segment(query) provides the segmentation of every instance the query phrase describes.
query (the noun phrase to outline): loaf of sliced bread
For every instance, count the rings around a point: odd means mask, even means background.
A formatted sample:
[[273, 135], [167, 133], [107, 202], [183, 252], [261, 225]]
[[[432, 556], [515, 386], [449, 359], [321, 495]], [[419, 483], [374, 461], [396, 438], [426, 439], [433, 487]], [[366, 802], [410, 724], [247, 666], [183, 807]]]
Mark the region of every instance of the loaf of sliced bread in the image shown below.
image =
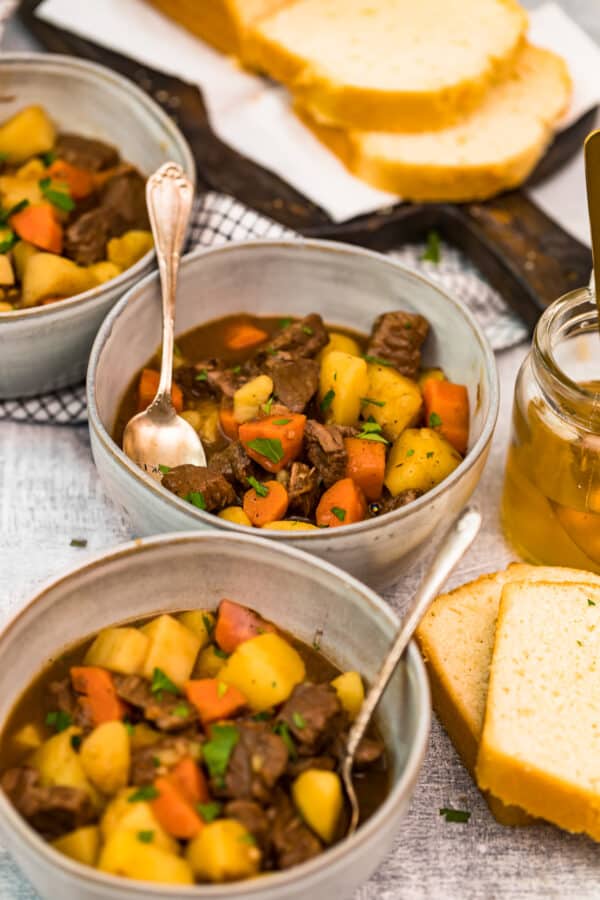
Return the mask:
[[541, 582], [508, 584], [502, 591], [490, 676], [485, 717], [476, 770], [479, 785], [507, 803], [512, 803], [571, 832], [583, 832], [598, 841], [600, 836], [600, 587], [573, 583], [560, 585]]
[[528, 45], [520, 52], [511, 75], [491, 89], [480, 106], [454, 125], [438, 131], [399, 134], [345, 130], [324, 126], [306, 115], [301, 105], [297, 104], [297, 111], [303, 120], [355, 175], [379, 189], [398, 194], [405, 200], [459, 202], [485, 199], [522, 183], [542, 156], [553, 136], [555, 128], [568, 106], [571, 93], [571, 80], [566, 65], [560, 57], [547, 50]]
[[[498, 610], [503, 589], [506, 584], [516, 582], [534, 583], [538, 581], [557, 583], [577, 581], [583, 578], [593, 586], [600, 587], [600, 577], [580, 570], [514, 564], [505, 571], [484, 576], [436, 599], [417, 631], [416, 636], [429, 673], [434, 710], [454, 744], [464, 764], [474, 777], [487, 700], [489, 675], [494, 645]], [[494, 816], [503, 824], [512, 825], [525, 824], [532, 819], [519, 809], [506, 806], [494, 797], [487, 795], [486, 799]]]
[[318, 121], [347, 128], [386, 131], [410, 131], [443, 127], [477, 106], [492, 83], [509, 71], [526, 32], [528, 18], [516, 0], [336, 0], [296, 0], [274, 14], [261, 19], [250, 28], [245, 53], [250, 64], [291, 88], [299, 103]]
[[148, 0], [161, 12], [224, 53], [241, 56], [245, 31], [252, 24], [258, 22], [261, 18], [277, 11], [292, 0], [210, 0], [203, 2], [196, 0]]

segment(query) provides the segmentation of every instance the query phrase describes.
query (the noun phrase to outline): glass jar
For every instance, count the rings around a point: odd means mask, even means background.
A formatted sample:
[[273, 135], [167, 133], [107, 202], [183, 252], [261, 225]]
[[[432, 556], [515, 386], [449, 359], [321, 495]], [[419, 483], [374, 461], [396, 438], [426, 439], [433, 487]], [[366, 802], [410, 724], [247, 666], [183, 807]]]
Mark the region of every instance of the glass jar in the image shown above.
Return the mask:
[[503, 526], [508, 539], [523, 558], [537, 564], [570, 566], [600, 573], [600, 341], [598, 309], [594, 297], [587, 288], [566, 294], [546, 310], [538, 322], [530, 352], [520, 369], [515, 388], [512, 437], [508, 455], [502, 506]]

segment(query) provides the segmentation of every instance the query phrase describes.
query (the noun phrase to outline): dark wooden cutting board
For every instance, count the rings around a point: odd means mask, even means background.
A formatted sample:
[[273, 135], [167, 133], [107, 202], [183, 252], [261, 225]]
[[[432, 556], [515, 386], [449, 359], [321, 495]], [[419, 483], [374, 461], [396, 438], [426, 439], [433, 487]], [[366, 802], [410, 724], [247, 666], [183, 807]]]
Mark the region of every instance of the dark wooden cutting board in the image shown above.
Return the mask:
[[[487, 202], [466, 204], [401, 204], [339, 224], [333, 223], [327, 213], [277, 176], [229, 148], [212, 131], [200, 89], [37, 19], [34, 12], [41, 0], [21, 0], [19, 16], [30, 31], [49, 51], [80, 56], [110, 67], [139, 84], [176, 121], [190, 143], [196, 162], [200, 187], [230, 194], [258, 211], [307, 236], [335, 239], [383, 251], [423, 239], [432, 228], [464, 253], [532, 329], [542, 310], [558, 296], [588, 282], [592, 264], [591, 251], [556, 224], [520, 190], [509, 192]], [[536, 184], [559, 170], [580, 149], [596, 118], [594, 109], [557, 137], [527, 183]]]

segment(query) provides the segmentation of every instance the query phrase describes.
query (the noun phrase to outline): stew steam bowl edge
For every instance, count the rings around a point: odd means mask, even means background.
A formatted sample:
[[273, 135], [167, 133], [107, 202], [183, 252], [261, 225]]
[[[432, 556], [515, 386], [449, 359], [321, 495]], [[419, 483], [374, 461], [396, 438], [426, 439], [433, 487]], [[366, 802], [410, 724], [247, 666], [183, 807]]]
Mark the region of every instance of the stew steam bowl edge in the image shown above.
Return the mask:
[[[132, 82], [102, 66], [67, 56], [37, 53], [8, 53], [0, 56], [0, 79], [2, 83], [0, 102], [0, 120], [8, 117], [25, 105], [41, 104], [61, 129], [104, 140], [117, 146], [123, 158], [137, 166], [147, 176], [166, 161], [173, 160], [181, 165], [189, 178], [195, 182], [195, 165], [187, 142], [177, 127], [153, 100]], [[80, 382], [85, 376], [89, 354], [96, 332], [107, 313], [117, 300], [152, 267], [154, 254], [151, 250], [133, 266], [107, 283], [54, 304], [0, 313], [0, 399], [24, 397], [51, 391]]]
[[[498, 412], [497, 369], [491, 348], [468, 310], [430, 281], [379, 254], [349, 245], [310, 240], [246, 242], [192, 253], [183, 259], [179, 279], [176, 333], [181, 334], [206, 321], [237, 312], [300, 317], [315, 310], [328, 324], [345, 326], [369, 333], [373, 320], [383, 312], [403, 308], [426, 315], [433, 329], [426, 345], [425, 365], [441, 365], [452, 380], [468, 385], [472, 417], [470, 449], [465, 460], [447, 479], [420, 499], [381, 518], [333, 529], [300, 532], [264, 531], [263, 535], [284, 545], [295, 546], [324, 558], [378, 589], [390, 584], [412, 564], [418, 552], [429, 545], [438, 528], [446, 528], [467, 502], [478, 482], [485, 463]], [[88, 411], [93, 455], [101, 478], [111, 498], [129, 514], [135, 535], [208, 528], [238, 533], [249, 530], [200, 510], [166, 490], [132, 462], [110, 437], [121, 399], [134, 376], [160, 343], [160, 295], [157, 275], [149, 275], [124, 297], [103, 323], [93, 347], [88, 374]]]
[[[105, 626], [162, 612], [216, 605], [224, 595], [252, 607], [310, 645], [318, 632], [322, 651], [342, 669], [356, 669], [372, 682], [399, 624], [396, 615], [375, 593], [343, 572], [294, 548], [283, 548], [257, 537], [216, 533], [172, 535], [140, 540], [109, 551], [41, 589], [0, 634], [0, 666], [11, 674], [0, 697], [0, 721], [3, 725], [15, 701], [51, 656]], [[347, 897], [368, 878], [388, 852], [409, 803], [426, 750], [430, 724], [430, 700], [426, 673], [416, 646], [412, 643], [402, 664], [397, 668], [378, 710], [378, 724], [389, 750], [391, 790], [382, 805], [354, 836], [301, 866], [265, 877], [219, 886], [176, 887], [116, 878], [77, 863], [56, 852], [31, 829], [0, 790], [0, 838], [42, 898], [66, 900], [181, 900], [186, 897], [261, 900], [329, 900], [330, 896]]]

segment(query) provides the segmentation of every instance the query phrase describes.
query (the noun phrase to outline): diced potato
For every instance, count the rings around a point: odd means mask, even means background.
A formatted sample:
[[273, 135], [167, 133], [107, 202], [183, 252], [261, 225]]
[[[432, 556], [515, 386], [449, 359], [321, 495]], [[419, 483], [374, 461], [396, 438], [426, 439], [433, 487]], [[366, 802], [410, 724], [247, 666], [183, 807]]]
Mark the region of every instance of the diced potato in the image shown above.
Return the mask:
[[16, 172], [16, 176], [23, 179], [30, 180], [34, 179], [38, 181], [44, 177], [46, 171], [46, 167], [41, 159], [33, 158], [24, 163]]
[[193, 673], [193, 678], [214, 678], [219, 674], [225, 662], [225, 658], [219, 655], [214, 646], [210, 645], [201, 651]]
[[168, 615], [162, 615], [153, 620], [140, 630], [150, 639], [150, 647], [144, 663], [142, 674], [147, 678], [152, 679], [155, 668], [161, 669], [177, 686], [182, 687], [191, 675], [200, 647], [200, 640], [196, 635], [173, 617]]
[[237, 422], [241, 424], [257, 417], [261, 406], [266, 403], [273, 392], [273, 381], [268, 375], [259, 375], [239, 388], [235, 393], [233, 399], [234, 417]]
[[347, 335], [335, 332], [329, 332], [329, 343], [324, 347], [319, 356], [319, 361], [322, 361], [324, 357], [333, 351], [340, 351], [355, 356], [361, 357], [361, 350], [357, 341]]
[[205, 444], [214, 444], [220, 438], [219, 411], [218, 406], [215, 401], [208, 399], [197, 402], [195, 409], [185, 410], [180, 415], [189, 422], [198, 433]]
[[164, 830], [156, 818], [150, 804], [145, 800], [130, 802], [129, 798], [136, 794], [137, 787], [128, 787], [123, 790], [108, 804], [100, 822], [100, 828], [103, 839], [107, 841], [113, 834], [119, 831], [130, 831], [136, 833], [142, 831], [153, 832], [153, 845], [169, 853], [177, 853], [179, 848], [178, 842]]
[[6, 158], [8, 162], [17, 164], [26, 161], [30, 157], [51, 151], [55, 141], [55, 127], [41, 106], [32, 105], [21, 110], [0, 125], [0, 153]]
[[191, 867], [187, 861], [151, 843], [143, 843], [134, 831], [120, 830], [113, 833], [102, 849], [98, 863], [98, 869], [107, 873], [139, 880], [167, 884], [181, 884], [190, 885], [194, 883], [194, 877]]
[[236, 687], [243, 693], [252, 709], [258, 712], [265, 710], [287, 700], [295, 686], [303, 681], [305, 676], [305, 668], [303, 660], [295, 649], [279, 635], [272, 633], [266, 633], [246, 641], [239, 645], [225, 663], [219, 674], [221, 680]]
[[216, 883], [230, 882], [252, 877], [260, 871], [261, 853], [253, 837], [241, 823], [233, 819], [219, 819], [205, 826], [190, 843], [186, 852], [186, 857], [194, 873], [200, 880]]
[[437, 432], [428, 428], [408, 429], [401, 434], [389, 452], [384, 483], [392, 495], [396, 496], [407, 490], [428, 491], [446, 478], [462, 461], [460, 454]]
[[15, 282], [15, 277], [10, 258], [5, 254], [0, 254], [0, 286], [12, 286]]
[[72, 261], [54, 254], [42, 252], [32, 256], [28, 261], [24, 272], [22, 288], [24, 306], [32, 306], [42, 300], [52, 297], [67, 297], [86, 291], [92, 286], [90, 276], [86, 268], [79, 266]]
[[122, 271], [133, 265], [149, 251], [153, 248], [153, 240], [151, 232], [144, 230], [132, 230], [125, 233], [120, 237], [113, 238], [107, 242], [107, 257], [110, 262], [116, 264]]
[[32, 723], [28, 723], [21, 728], [14, 734], [12, 741], [14, 747], [24, 751], [37, 749], [44, 741], [45, 735], [40, 725]]
[[100, 829], [94, 825], [79, 828], [53, 841], [52, 846], [61, 853], [83, 864], [95, 866], [100, 848]]
[[352, 721], [356, 718], [363, 704], [365, 695], [364, 688], [360, 674], [355, 671], [350, 671], [344, 673], [333, 680], [331, 684], [335, 689], [341, 704]]
[[13, 310], [14, 308], [13, 304], [7, 301], [1, 300], [0, 301], [0, 312], [9, 312]]
[[233, 506], [222, 510], [217, 514], [220, 518], [238, 525], [242, 525], [248, 527], [252, 527], [252, 522], [241, 507]]
[[39, 771], [42, 784], [48, 786], [58, 785], [78, 788], [87, 792], [95, 804], [99, 805], [99, 796], [86, 775], [79, 756], [72, 746], [71, 739], [74, 735], [81, 735], [81, 729], [74, 727], [70, 727], [48, 739], [36, 750], [29, 759], [29, 764]]
[[26, 266], [30, 258], [40, 252], [34, 245], [26, 241], [20, 240], [14, 246], [11, 251], [15, 268], [20, 281], [24, 280], [23, 279]]
[[43, 195], [37, 179], [33, 180], [29, 179], [20, 178], [14, 175], [4, 175], [0, 177], [0, 194], [2, 198], [2, 204], [5, 209], [10, 210], [23, 200], [27, 200], [31, 204], [39, 204], [44, 200]]
[[321, 362], [320, 377], [319, 399], [326, 408], [325, 413], [327, 420], [336, 424], [345, 425], [352, 425], [358, 420], [361, 408], [361, 399], [367, 395], [368, 384], [367, 363], [361, 358], [339, 351], [334, 350], [327, 354]]
[[97, 726], [83, 742], [81, 746], [79, 755], [84, 772], [95, 787], [106, 795], [111, 795], [126, 786], [128, 782], [131, 757], [129, 736], [125, 725], [119, 721], [110, 721]]
[[423, 369], [418, 379], [419, 387], [422, 389], [427, 380], [446, 381], [447, 379], [445, 373], [441, 368], [433, 367]]
[[102, 667], [118, 673], [127, 675], [136, 674], [141, 674], [146, 657], [150, 647], [150, 640], [140, 629], [131, 627], [113, 627], [101, 630], [85, 655], [85, 665]]
[[184, 626], [195, 634], [200, 642], [200, 648], [204, 648], [210, 641], [216, 622], [214, 614], [208, 610], [190, 610], [179, 614], [178, 619]]
[[363, 403], [361, 409], [362, 417], [366, 419], [371, 417], [380, 425], [385, 436], [393, 442], [405, 428], [413, 426], [419, 419], [423, 402], [421, 392], [417, 384], [399, 373], [393, 368], [369, 363], [368, 370], [369, 382], [365, 398], [377, 401], [377, 403]]
[[102, 261], [88, 266], [87, 270], [93, 285], [99, 285], [115, 278], [122, 272], [121, 268], [112, 262]]
[[296, 531], [319, 530], [315, 525], [307, 522], [291, 520], [278, 520], [266, 524], [263, 527], [268, 529], [284, 531]]
[[296, 806], [302, 817], [312, 830], [327, 843], [331, 843], [335, 837], [337, 827], [343, 807], [343, 793], [340, 779], [336, 772], [314, 769], [308, 769], [296, 778], [292, 786], [292, 795]]
[[129, 732], [130, 744], [131, 750], [135, 750], [144, 747], [157, 743], [161, 739], [162, 734], [155, 730], [145, 723], [142, 722], [130, 727]]

